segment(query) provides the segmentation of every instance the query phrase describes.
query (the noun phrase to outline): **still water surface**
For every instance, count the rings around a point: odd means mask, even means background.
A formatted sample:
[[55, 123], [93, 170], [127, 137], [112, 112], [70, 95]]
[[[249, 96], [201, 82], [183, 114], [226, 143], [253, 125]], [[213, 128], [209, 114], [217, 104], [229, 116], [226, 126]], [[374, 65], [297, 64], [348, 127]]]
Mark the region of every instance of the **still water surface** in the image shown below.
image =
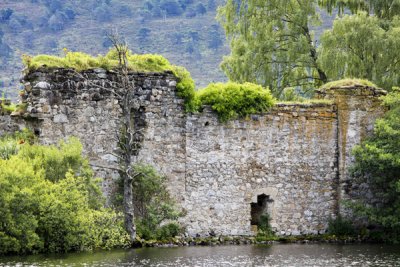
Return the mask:
[[126, 250], [117, 250], [102, 252], [69, 254], [49, 256], [40, 255], [23, 257], [6, 257], [0, 258], [0, 266], [188, 266], [192, 267], [245, 266], [336, 266], [380, 266], [384, 267], [395, 266], [400, 266], [400, 246], [376, 245], [353, 245], [315, 244], [275, 244], [271, 246], [234, 246], [200, 247], [158, 248], [150, 248]]

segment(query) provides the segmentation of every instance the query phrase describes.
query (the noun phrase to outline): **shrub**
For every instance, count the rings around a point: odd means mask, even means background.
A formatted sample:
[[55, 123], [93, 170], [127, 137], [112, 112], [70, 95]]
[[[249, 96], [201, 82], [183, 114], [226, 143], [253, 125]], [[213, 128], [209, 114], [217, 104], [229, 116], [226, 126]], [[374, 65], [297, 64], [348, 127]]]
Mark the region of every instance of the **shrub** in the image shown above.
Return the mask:
[[328, 224], [328, 233], [333, 235], [340, 236], [351, 236], [355, 234], [355, 230], [353, 226], [351, 221], [343, 218], [343, 217], [339, 215], [334, 219], [329, 219]]
[[19, 148], [25, 144], [27, 142], [32, 144], [35, 138], [33, 134], [33, 133], [26, 129], [23, 130], [23, 131], [15, 133], [14, 135], [9, 135], [3, 136], [0, 140], [0, 159], [8, 160], [11, 156], [17, 154], [19, 150]]
[[[174, 200], [170, 196], [164, 184], [166, 178], [159, 174], [152, 166], [138, 164], [134, 166], [135, 173], [139, 174], [135, 178], [133, 185], [133, 192], [135, 211], [135, 221], [138, 235], [145, 240], [159, 239], [157, 240], [167, 240], [177, 235], [181, 232], [181, 226], [175, 221], [183, 214], [176, 208]], [[122, 184], [120, 189], [122, 192]], [[121, 202], [121, 197], [118, 198]]]
[[158, 240], [167, 240], [173, 237], [177, 236], [182, 233], [182, 228], [179, 224], [175, 222], [171, 222], [162, 226], [157, 229], [156, 236]]
[[353, 151], [355, 162], [351, 171], [353, 177], [360, 183], [366, 183], [371, 191], [373, 198], [377, 201], [373, 205], [362, 199], [357, 203], [353, 203], [352, 207], [357, 214], [368, 218], [370, 224], [381, 227], [384, 234], [384, 238], [388, 241], [395, 242], [400, 242], [400, 175], [400, 89], [394, 87], [392, 92], [382, 98], [384, 105], [389, 109], [383, 118], [378, 119], [375, 124], [374, 130], [374, 134], [355, 147]]
[[[123, 222], [119, 214], [102, 206], [103, 200], [97, 180], [93, 178], [92, 173], [88, 169], [87, 161], [81, 157], [81, 146], [76, 140], [72, 139], [66, 143], [61, 144], [59, 148], [52, 146], [48, 147], [30, 144], [26, 142], [10, 155], [0, 160], [0, 254], [48, 252], [61, 252], [85, 250], [90, 250], [96, 248], [108, 248], [129, 245], [129, 238], [123, 227]], [[63, 168], [63, 172], [54, 170], [52, 163], [59, 167], [65, 164], [73, 168]]]
[[240, 84], [231, 82], [225, 84], [221, 83], [212, 83], [207, 87], [199, 91], [198, 94], [199, 102], [204, 105], [210, 105], [213, 110], [217, 112], [221, 121], [225, 121], [240, 117], [245, 117], [251, 114], [265, 112], [274, 105], [275, 101], [269, 90], [257, 85], [249, 83]]

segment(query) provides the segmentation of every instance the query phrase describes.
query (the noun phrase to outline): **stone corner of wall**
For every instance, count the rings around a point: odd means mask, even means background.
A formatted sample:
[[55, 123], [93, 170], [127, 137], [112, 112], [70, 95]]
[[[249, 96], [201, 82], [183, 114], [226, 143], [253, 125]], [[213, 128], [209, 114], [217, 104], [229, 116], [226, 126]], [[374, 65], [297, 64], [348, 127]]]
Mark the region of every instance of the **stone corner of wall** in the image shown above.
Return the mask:
[[323, 89], [321, 88], [316, 90], [316, 98], [321, 99], [325, 98], [326, 99], [331, 99], [336, 97], [334, 96], [346, 95], [344, 96], [355, 97], [379, 97], [387, 94], [387, 91], [381, 88], [362, 85], [355, 84], [357, 85], [344, 86], [332, 87], [327, 89]]

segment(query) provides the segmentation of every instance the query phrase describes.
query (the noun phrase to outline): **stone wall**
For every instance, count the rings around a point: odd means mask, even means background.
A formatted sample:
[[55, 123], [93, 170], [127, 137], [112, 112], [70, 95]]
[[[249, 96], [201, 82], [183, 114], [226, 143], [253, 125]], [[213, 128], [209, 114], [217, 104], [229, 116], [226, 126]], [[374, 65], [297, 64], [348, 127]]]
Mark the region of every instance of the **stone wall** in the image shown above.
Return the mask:
[[[354, 161], [351, 151], [354, 146], [358, 144], [367, 136], [373, 133], [374, 123], [377, 118], [382, 117], [386, 110], [381, 104], [379, 97], [387, 94], [384, 90], [372, 87], [357, 85], [359, 86], [351, 86], [333, 87], [324, 91], [317, 91], [320, 98], [330, 99], [334, 101], [338, 109], [338, 126], [339, 132], [338, 141], [339, 153], [338, 157], [339, 163], [339, 185], [338, 202], [342, 202], [356, 197], [366, 198], [370, 198], [368, 186], [365, 185], [361, 186], [352, 180], [349, 174], [349, 169]], [[349, 210], [343, 207], [339, 211], [344, 215], [349, 215]]]
[[328, 218], [335, 215], [337, 207], [336, 197], [337, 180], [336, 111], [333, 105], [319, 106], [281, 105], [264, 115], [253, 115], [250, 119], [232, 121], [225, 124], [219, 123], [215, 115], [209, 111], [188, 117], [187, 126], [187, 161], [186, 194], [184, 206], [188, 212], [188, 229], [190, 233], [199, 233], [203, 235], [212, 232], [237, 235], [248, 235], [252, 233], [250, 223], [251, 203], [257, 203], [257, 196], [264, 194], [270, 198], [267, 210], [272, 219], [271, 226], [281, 234], [294, 234], [317, 233], [326, 229]]
[[[377, 97], [384, 93], [373, 88], [364, 87], [350, 88], [336, 88], [320, 93], [320, 97], [334, 100], [332, 104], [294, 105], [279, 104], [266, 114], [253, 114], [250, 118], [221, 123], [209, 108], [198, 114], [185, 114], [183, 100], [176, 96], [176, 79], [170, 72], [160, 73], [129, 73], [130, 81], [136, 88], [132, 106], [134, 117], [140, 125], [143, 135], [142, 147], [135, 161], [151, 164], [168, 177], [168, 188], [182, 208], [186, 211], [186, 216], [181, 220], [190, 235], [253, 235], [260, 214], [270, 214], [272, 227], [278, 234], [287, 235], [322, 233], [326, 230], [328, 219], [337, 215], [340, 210], [340, 200], [349, 197], [346, 188], [349, 180], [346, 169], [351, 163], [351, 148], [372, 130], [374, 119], [383, 113]], [[109, 91], [119, 83], [115, 73], [99, 69], [77, 73], [71, 70], [59, 69], [52, 70], [42, 69], [26, 75], [25, 80], [28, 124], [38, 134], [42, 143], [54, 143], [69, 136], [76, 136], [81, 139], [86, 153], [99, 176], [103, 178], [103, 189], [108, 198], [112, 195], [117, 173], [108, 168], [115, 166], [116, 133], [119, 129], [119, 118], [121, 114], [120, 100]]]
[[9, 105], [11, 101], [5, 100], [1, 100], [0, 98], [0, 136], [1, 136], [14, 133], [16, 131], [23, 129], [25, 126], [24, 120], [18, 117], [13, 117], [8, 111], [4, 110], [3, 109], [3, 104], [5, 105]]
[[[122, 111], [119, 97], [111, 92], [120, 83], [115, 73], [99, 69], [86, 71], [81, 73], [66, 69], [40, 69], [25, 76], [26, 100], [28, 106], [26, 115], [37, 122], [29, 125], [39, 133], [39, 140], [45, 144], [53, 144], [70, 136], [78, 137], [82, 142], [85, 153], [88, 157], [98, 176], [103, 178], [103, 191], [109, 199], [115, 188], [115, 182], [118, 177], [118, 172], [111, 169], [117, 167], [116, 151], [120, 117]], [[135, 87], [135, 100], [132, 105], [133, 113], [144, 119], [145, 141], [143, 152], [150, 149], [152, 153], [142, 159], [150, 163], [158, 162], [160, 156], [166, 159], [171, 156], [184, 154], [181, 146], [171, 145], [179, 138], [183, 139], [182, 131], [178, 130], [178, 134], [171, 133], [183, 123], [178, 120], [183, 120], [183, 100], [178, 99], [175, 95], [176, 78], [169, 72], [164, 73], [129, 73], [129, 80]], [[171, 179], [176, 177], [174, 171], [166, 164], [160, 161], [159, 167], [162, 172], [170, 174]], [[163, 144], [151, 145], [158, 142]], [[172, 144], [166, 147], [167, 142]]]

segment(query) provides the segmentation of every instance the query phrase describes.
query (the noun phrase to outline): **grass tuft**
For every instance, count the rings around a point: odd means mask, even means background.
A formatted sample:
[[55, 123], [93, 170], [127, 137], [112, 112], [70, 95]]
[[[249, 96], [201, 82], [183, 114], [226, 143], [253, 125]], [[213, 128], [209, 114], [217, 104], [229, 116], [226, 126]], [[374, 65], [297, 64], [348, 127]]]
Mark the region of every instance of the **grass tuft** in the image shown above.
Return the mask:
[[328, 90], [332, 88], [335, 88], [347, 86], [365, 86], [378, 88], [378, 86], [371, 82], [367, 80], [361, 79], [357, 79], [351, 78], [353, 79], [347, 78], [349, 79], [346, 79], [335, 81], [330, 82], [323, 85], [320, 89], [323, 90]]

